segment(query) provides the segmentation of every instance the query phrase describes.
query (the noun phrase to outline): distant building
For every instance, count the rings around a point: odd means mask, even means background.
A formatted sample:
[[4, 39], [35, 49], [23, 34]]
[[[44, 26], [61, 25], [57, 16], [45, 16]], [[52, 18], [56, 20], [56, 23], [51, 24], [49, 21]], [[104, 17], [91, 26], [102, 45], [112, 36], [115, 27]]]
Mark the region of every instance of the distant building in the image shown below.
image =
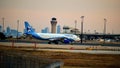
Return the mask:
[[79, 29], [70, 27], [68, 26], [64, 26], [63, 29], [63, 33], [69, 33], [76, 34], [80, 34], [80, 33]]
[[47, 26], [45, 29], [46, 34], [47, 33], [49, 33], [49, 28]]
[[6, 33], [10, 34], [11, 32], [11, 30], [9, 26], [6, 28]]
[[62, 33], [60, 32], [61, 30], [60, 25], [58, 25], [57, 28], [57, 33]]
[[23, 33], [21, 32], [16, 31], [18, 30], [12, 29], [9, 27], [8, 28], [7, 26], [6, 31], [5, 33], [6, 37], [13, 36], [11, 37], [16, 38], [17, 36], [18, 33], [18, 37], [22, 36]]
[[11, 36], [11, 30], [9, 26], [6, 28], [6, 34], [7, 38], [9, 36]]
[[63, 33], [70, 33], [70, 27], [66, 26], [64, 26], [63, 29]]
[[41, 33], [45, 33], [44, 28], [43, 30], [42, 28]]
[[49, 29], [50, 28], [46, 27], [40, 31], [42, 32], [40, 33], [49, 33]]
[[79, 29], [75, 28], [74, 28], [69, 31], [73, 34], [80, 34], [80, 33]]
[[[8, 28], [7, 26], [5, 31], [4, 31], [5, 36], [8, 37], [13, 36], [11, 37], [16, 38], [17, 36], [18, 33], [18, 37], [23, 36], [21, 35], [24, 33], [21, 32], [16, 31], [18, 30], [12, 29], [8, 26]], [[0, 24], [0, 32], [4, 32], [2, 31], [2, 26]], [[24, 28], [24, 32], [26, 31]], [[34, 30], [35, 30], [35, 29], [34, 28]]]
[[50, 20], [51, 24], [51, 33], [56, 33], [56, 26], [57, 22], [56, 18], [52, 18], [51, 22]]
[[18, 31], [14, 29], [11, 29], [11, 37], [12, 35], [15, 39], [17, 35], [17, 33]]

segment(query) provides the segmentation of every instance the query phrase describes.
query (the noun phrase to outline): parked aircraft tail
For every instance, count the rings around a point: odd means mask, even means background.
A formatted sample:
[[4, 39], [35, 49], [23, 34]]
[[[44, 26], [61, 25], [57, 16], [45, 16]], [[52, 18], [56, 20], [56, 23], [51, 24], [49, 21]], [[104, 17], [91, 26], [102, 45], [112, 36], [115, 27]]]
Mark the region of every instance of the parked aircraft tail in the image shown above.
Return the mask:
[[32, 29], [32, 25], [31, 27], [27, 21], [24, 22], [25, 26], [25, 31], [26, 29], [25, 34], [31, 34], [35, 32], [33, 28]]

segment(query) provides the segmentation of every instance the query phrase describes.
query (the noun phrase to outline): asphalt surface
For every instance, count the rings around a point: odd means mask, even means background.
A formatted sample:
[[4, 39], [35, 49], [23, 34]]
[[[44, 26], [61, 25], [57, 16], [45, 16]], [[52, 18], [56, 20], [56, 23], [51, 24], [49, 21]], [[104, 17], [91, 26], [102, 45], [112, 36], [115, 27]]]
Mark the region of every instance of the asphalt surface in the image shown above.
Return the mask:
[[[86, 45], [90, 46], [88, 45], [92, 46], [90, 45], [94, 46], [98, 45], [105, 46], [113, 46], [117, 47], [115, 46], [120, 47], [120, 42], [108, 42], [102, 43], [104, 42], [94, 41], [95, 40], [91, 41], [90, 40], [88, 41], [82, 43], [82, 44], [79, 42], [73, 43], [73, 45], [85, 45], [86, 47]], [[22, 40], [20, 39], [16, 40], [18, 39], [15, 39], [11, 40], [0, 40], [0, 42], [11, 42], [24, 43], [33, 43], [44, 44], [48, 44], [49, 41], [43, 40], [39, 40], [33, 39], [29, 40], [23, 39]], [[62, 43], [58, 44], [60, 45], [64, 43]], [[68, 44], [63, 44], [65, 45], [66, 45]], [[53, 42], [53, 44], [54, 44], [54, 43]]]
[[97, 54], [120, 54], [120, 47], [105, 46], [98, 45], [94, 46], [96, 45], [62, 45], [50, 44], [46, 44], [32, 43], [20, 43], [6, 42], [0, 42], [0, 45], [7, 46], [16, 47], [20, 48], [18, 47], [22, 47], [26, 50], [31, 50], [36, 49], [37, 50], [52, 51], [58, 51], [69, 52], [78, 53], [82, 53]]

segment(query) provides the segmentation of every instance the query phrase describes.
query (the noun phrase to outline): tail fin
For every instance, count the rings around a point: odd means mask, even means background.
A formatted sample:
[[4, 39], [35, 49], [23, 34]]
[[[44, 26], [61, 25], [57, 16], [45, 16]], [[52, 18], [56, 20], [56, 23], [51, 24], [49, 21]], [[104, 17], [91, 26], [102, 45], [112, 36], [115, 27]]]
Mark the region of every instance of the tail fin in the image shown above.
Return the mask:
[[24, 22], [25, 26], [25, 34], [31, 34], [35, 32], [33, 28], [31, 27], [27, 21]]

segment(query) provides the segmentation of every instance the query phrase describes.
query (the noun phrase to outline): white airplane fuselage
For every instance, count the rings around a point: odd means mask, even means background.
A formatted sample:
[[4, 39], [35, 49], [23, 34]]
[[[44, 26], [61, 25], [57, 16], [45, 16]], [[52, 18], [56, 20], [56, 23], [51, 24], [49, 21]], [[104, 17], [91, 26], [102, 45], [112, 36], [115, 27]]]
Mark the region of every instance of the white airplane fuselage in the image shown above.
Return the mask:
[[27, 32], [24, 34], [28, 35], [32, 35], [32, 37], [33, 37], [40, 40], [49, 40], [49, 43], [53, 42], [58, 44], [58, 42], [69, 43], [76, 41], [80, 41], [80, 38], [77, 36], [73, 34], [63, 34], [49, 33], [36, 33], [29, 24], [28, 22], [25, 22], [25, 27]]

